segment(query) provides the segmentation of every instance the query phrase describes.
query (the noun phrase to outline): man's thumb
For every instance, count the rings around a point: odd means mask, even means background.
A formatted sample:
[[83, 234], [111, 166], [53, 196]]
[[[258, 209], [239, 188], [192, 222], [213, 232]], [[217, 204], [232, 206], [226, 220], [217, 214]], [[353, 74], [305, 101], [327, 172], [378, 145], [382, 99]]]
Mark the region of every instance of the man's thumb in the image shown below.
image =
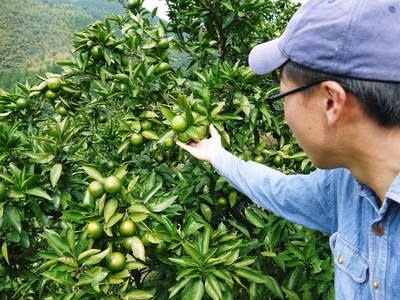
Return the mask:
[[212, 137], [218, 137], [219, 135], [218, 131], [216, 130], [213, 124], [211, 124], [209, 128], [211, 136]]

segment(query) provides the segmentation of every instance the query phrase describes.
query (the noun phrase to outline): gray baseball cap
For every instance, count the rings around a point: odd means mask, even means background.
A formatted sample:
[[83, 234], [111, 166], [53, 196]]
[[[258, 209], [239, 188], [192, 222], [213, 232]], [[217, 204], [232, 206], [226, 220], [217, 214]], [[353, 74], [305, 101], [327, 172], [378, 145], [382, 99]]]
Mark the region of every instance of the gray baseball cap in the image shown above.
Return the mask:
[[255, 46], [249, 54], [249, 64], [253, 71], [259, 74], [266, 74], [282, 66], [286, 61], [290, 60], [310, 68], [333, 74], [363, 79], [400, 82], [400, 0], [310, 0], [301, 6], [291, 19], [281, 37]]

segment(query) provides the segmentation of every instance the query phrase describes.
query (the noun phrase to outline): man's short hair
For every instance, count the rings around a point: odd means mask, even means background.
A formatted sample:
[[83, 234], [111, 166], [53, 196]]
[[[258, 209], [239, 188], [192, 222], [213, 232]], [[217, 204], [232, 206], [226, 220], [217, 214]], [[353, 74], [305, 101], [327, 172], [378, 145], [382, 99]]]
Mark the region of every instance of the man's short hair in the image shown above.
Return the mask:
[[[347, 93], [354, 95], [366, 113], [380, 125], [388, 128], [400, 126], [400, 82], [393, 82], [375, 81], [360, 79], [345, 77], [327, 73], [312, 69], [296, 63], [292, 61], [289, 61], [282, 66], [282, 75], [299, 85], [306, 84], [324, 78], [328, 78], [339, 82]], [[311, 88], [308, 92], [312, 92]], [[302, 92], [307, 94], [307, 91]]]

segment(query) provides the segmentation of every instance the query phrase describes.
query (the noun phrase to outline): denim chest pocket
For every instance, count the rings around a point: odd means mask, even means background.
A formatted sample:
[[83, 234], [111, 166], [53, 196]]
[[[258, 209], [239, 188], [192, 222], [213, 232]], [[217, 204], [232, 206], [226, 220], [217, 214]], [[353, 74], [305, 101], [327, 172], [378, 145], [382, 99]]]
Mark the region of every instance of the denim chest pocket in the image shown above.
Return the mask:
[[344, 272], [351, 277], [354, 281], [358, 283], [362, 283], [367, 280], [368, 272], [368, 261], [359, 249], [355, 247], [344, 239], [336, 231], [330, 238], [330, 246], [333, 253], [335, 266]]

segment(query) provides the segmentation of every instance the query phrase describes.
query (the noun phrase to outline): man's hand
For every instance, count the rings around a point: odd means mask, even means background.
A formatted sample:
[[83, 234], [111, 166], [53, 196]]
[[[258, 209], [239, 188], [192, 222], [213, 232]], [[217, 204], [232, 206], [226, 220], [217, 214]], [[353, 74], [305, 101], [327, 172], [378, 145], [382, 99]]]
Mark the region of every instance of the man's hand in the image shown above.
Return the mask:
[[203, 161], [211, 163], [216, 156], [219, 152], [219, 151], [223, 149], [221, 142], [221, 137], [213, 125], [211, 124], [209, 128], [211, 136], [209, 139], [204, 139], [198, 142], [194, 142], [187, 144], [177, 141], [176, 144], [193, 155], [195, 157]]

